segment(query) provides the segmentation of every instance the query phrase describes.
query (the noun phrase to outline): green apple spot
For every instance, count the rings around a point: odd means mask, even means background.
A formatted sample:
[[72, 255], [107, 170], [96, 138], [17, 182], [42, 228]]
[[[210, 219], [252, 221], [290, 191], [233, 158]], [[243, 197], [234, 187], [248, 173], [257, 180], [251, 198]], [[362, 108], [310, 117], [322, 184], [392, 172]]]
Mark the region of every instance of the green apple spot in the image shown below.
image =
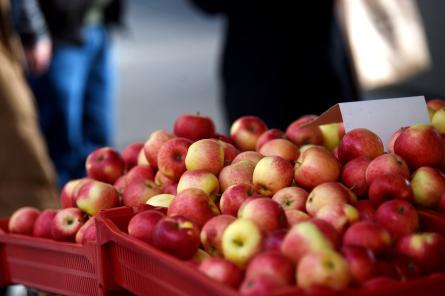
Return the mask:
[[327, 260], [323, 262], [323, 264], [327, 269], [332, 270], [336, 267], [335, 266], [334, 264], [331, 260]]
[[71, 218], [67, 220], [67, 224], [70, 225], [72, 225], [74, 223], [74, 219]]
[[233, 239], [232, 241], [236, 246], [241, 247], [243, 246], [243, 242], [241, 240], [237, 239]]
[[406, 211], [405, 210], [404, 207], [399, 207], [398, 210], [399, 213], [402, 214]]
[[292, 204], [292, 200], [285, 200], [284, 203], [284, 205], [288, 207], [289, 206]]
[[176, 161], [181, 161], [182, 159], [182, 158], [181, 154], [176, 154], [174, 158]]

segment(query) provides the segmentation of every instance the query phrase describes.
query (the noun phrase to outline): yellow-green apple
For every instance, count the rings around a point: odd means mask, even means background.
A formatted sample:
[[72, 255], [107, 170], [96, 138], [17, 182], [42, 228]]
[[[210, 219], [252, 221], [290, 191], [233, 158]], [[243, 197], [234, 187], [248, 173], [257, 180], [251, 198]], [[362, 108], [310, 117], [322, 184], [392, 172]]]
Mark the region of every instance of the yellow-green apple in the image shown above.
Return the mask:
[[255, 256], [248, 264], [246, 269], [245, 278], [254, 278], [261, 274], [265, 274], [270, 275], [277, 278], [281, 282], [286, 285], [293, 285], [295, 282], [295, 267], [293, 262], [278, 251], [268, 250], [270, 251], [265, 251]]
[[143, 148], [145, 143], [141, 143], [137, 142], [138, 143], [133, 143], [129, 144], [126, 148], [125, 147], [121, 154], [125, 164], [125, 170], [128, 171], [137, 164], [138, 156], [140, 152]]
[[244, 202], [248, 199], [258, 196], [253, 186], [249, 184], [237, 184], [229, 187], [222, 193], [219, 204], [222, 215], [223, 214], [234, 216], [236, 217], [239, 209]]
[[194, 188], [188, 188], [179, 193], [172, 201], [167, 211], [167, 215], [170, 216], [180, 215], [192, 221], [201, 229], [206, 222], [211, 218], [219, 214], [219, 211], [216, 206], [207, 193], [200, 189]]
[[222, 245], [224, 257], [235, 264], [240, 268], [244, 268], [249, 260], [253, 258], [256, 254], [260, 252], [262, 247], [262, 239], [263, 239], [261, 231], [255, 222], [248, 219], [244, 219], [238, 218], [229, 225], [224, 231], [222, 241]]
[[313, 146], [304, 151], [300, 161], [295, 163], [294, 170], [294, 177], [296, 184], [308, 190], [312, 189], [318, 185], [327, 182], [336, 181], [340, 178], [341, 168], [339, 161], [334, 157], [332, 153], [322, 146]]
[[187, 152], [185, 159], [185, 163], [187, 170], [191, 171], [194, 170], [206, 170], [214, 174], [214, 175], [218, 175], [221, 170], [224, 166], [224, 149], [222, 145], [216, 140], [212, 139], [201, 139], [191, 144]]
[[364, 196], [367, 194], [369, 186], [366, 181], [366, 171], [368, 166], [371, 161], [368, 157], [359, 157], [351, 160], [344, 165], [342, 169], [341, 175], [341, 179], [342, 183], [352, 190], [357, 196]]
[[311, 251], [322, 251], [336, 248], [339, 244], [339, 234], [331, 225], [324, 221], [317, 219], [313, 219], [293, 225], [286, 235], [281, 245], [281, 252], [296, 263], [307, 253]]
[[353, 159], [357, 157], [367, 157], [371, 160], [384, 153], [384, 148], [383, 144], [381, 140], [376, 134], [369, 130], [364, 128], [356, 128], [346, 133], [340, 142], [338, 149], [338, 155], [340, 162], [344, 164]]
[[215, 126], [213, 121], [210, 117], [198, 114], [182, 114], [175, 119], [173, 132], [174, 131], [175, 136], [187, 138], [193, 141], [197, 141], [201, 139], [214, 137], [215, 133]]
[[153, 235], [156, 224], [166, 216], [162, 212], [155, 210], [149, 210], [138, 213], [131, 218], [128, 224], [128, 234], [133, 237], [150, 244], [152, 243]]
[[433, 166], [440, 163], [444, 156], [444, 145], [440, 134], [436, 129], [429, 125], [425, 124], [417, 124], [404, 129], [397, 138], [394, 144], [394, 153], [398, 155], [404, 159], [411, 169], [416, 169], [422, 166]]
[[343, 246], [341, 251], [349, 266], [351, 276], [351, 280], [358, 285], [362, 284], [376, 275], [377, 271], [376, 264], [376, 260], [372, 252], [365, 248], [357, 246]]
[[370, 249], [375, 255], [379, 255], [387, 253], [391, 249], [392, 243], [391, 236], [389, 232], [381, 225], [374, 222], [366, 221], [360, 221], [350, 226], [346, 231], [343, 237], [343, 246], [359, 246]]
[[301, 259], [297, 267], [296, 277], [298, 285], [306, 291], [321, 287], [339, 291], [346, 288], [349, 284], [351, 280], [351, 276], [348, 264], [343, 256], [333, 250], [325, 250], [323, 251], [310, 252], [301, 258]]
[[218, 143], [223, 147], [224, 155], [224, 166], [226, 166], [232, 163], [232, 162], [235, 158], [240, 152], [233, 144], [220, 140], [218, 140]]
[[152, 132], [147, 140], [144, 145], [143, 152], [143, 154], [150, 164], [152, 166], [155, 168], [158, 168], [157, 157], [158, 157], [158, 153], [162, 145], [169, 140], [175, 138], [175, 135], [164, 130], [160, 129], [153, 132]]
[[51, 232], [53, 239], [60, 241], [68, 241], [73, 242], [75, 241], [75, 237], [78, 231], [84, 223], [85, 220], [83, 212], [78, 208], [67, 208], [61, 210], [57, 213], [52, 221], [51, 228]]
[[387, 174], [396, 175], [396, 174], [408, 179], [410, 175], [410, 172], [408, 166], [404, 160], [399, 156], [395, 154], [391, 153], [387, 153], [377, 157], [370, 162], [366, 170], [366, 181], [369, 186], [374, 179], [378, 176]]
[[407, 128], [408, 127], [402, 127], [393, 133], [389, 141], [388, 146], [388, 152], [391, 153], [395, 153], [394, 150], [394, 146], [395, 142], [400, 134], [403, 133], [401, 132]]
[[274, 291], [275, 291], [286, 286], [274, 276], [266, 274], [261, 274], [257, 276], [252, 278], [244, 278], [239, 289], [239, 293], [244, 296], [264, 296], [273, 295]]
[[387, 200], [396, 199], [401, 199], [412, 202], [413, 198], [413, 192], [409, 181], [403, 177], [399, 175], [383, 175], [376, 177], [370, 185], [368, 191], [368, 197], [371, 203], [374, 207], [378, 207], [382, 203]]
[[445, 133], [445, 108], [441, 108], [435, 112], [431, 120], [431, 122], [434, 128], [435, 128], [441, 133]]
[[208, 194], [212, 200], [216, 199], [220, 189], [220, 185], [217, 177], [212, 173], [203, 169], [198, 170], [187, 171], [180, 177], [177, 188], [177, 192], [180, 193], [185, 190], [191, 188], [197, 188], [202, 190]]
[[174, 138], [164, 143], [159, 150], [158, 155], [157, 161], [159, 170], [164, 175], [174, 181], [178, 181], [181, 175], [186, 171], [185, 159], [189, 147], [192, 143], [191, 140], [184, 138]]
[[262, 146], [259, 150], [260, 153], [265, 156], [279, 156], [291, 162], [296, 161], [298, 158], [300, 153], [298, 147], [290, 141], [286, 139], [273, 139], [262, 145]]
[[284, 211], [280, 204], [270, 198], [266, 197], [258, 197], [260, 198], [255, 198], [245, 201], [241, 206], [238, 212], [238, 218], [250, 219], [257, 224], [262, 232], [266, 234], [277, 229], [283, 228], [287, 228], [288, 224]]
[[281, 252], [281, 246], [284, 239], [288, 231], [288, 229], [278, 229], [274, 231], [273, 231], [266, 235], [263, 242], [263, 250], [272, 250]]
[[82, 244], [88, 241], [97, 241], [95, 221], [95, 217], [91, 217], [80, 227], [76, 234], [75, 238], [75, 242], [81, 244]]
[[130, 207], [145, 204], [149, 198], [162, 193], [162, 189], [152, 180], [136, 180], [130, 183], [128, 183], [122, 194], [122, 200], [124, 205]]
[[209, 253], [213, 257], [223, 257], [222, 240], [223, 234], [225, 230], [236, 218], [232, 216], [228, 215], [219, 215], [214, 217], [213, 217], [206, 222], [202, 228], [200, 235], [201, 243], [205, 251]]
[[356, 222], [360, 219], [359, 211], [354, 207], [348, 204], [344, 203], [337, 204], [328, 204], [319, 209], [316, 213], [314, 217], [325, 221], [332, 225], [337, 231], [341, 234], [351, 225]]
[[255, 150], [258, 151], [259, 151], [262, 146], [267, 142], [274, 139], [278, 139], [285, 138], [285, 136], [284, 132], [279, 129], [274, 128], [266, 131], [259, 137], [257, 141]]
[[413, 173], [411, 181], [411, 187], [413, 192], [414, 198], [414, 202], [419, 205], [432, 208], [437, 206], [440, 200], [441, 196], [445, 191], [445, 176], [437, 169], [430, 167], [420, 167]]
[[278, 156], [268, 156], [261, 159], [257, 164], [254, 169], [252, 179], [255, 190], [260, 194], [266, 196], [272, 196], [279, 190], [290, 185], [292, 182], [294, 174], [293, 167], [290, 162]]
[[313, 216], [314, 216], [319, 209], [328, 204], [341, 204], [348, 203], [352, 205], [356, 204], [356, 197], [354, 193], [342, 184], [338, 182], [325, 182], [315, 187], [309, 194], [306, 203], [306, 212]]
[[176, 257], [183, 260], [187, 260], [193, 257], [196, 252], [198, 251], [200, 243], [200, 231], [198, 226], [188, 219], [179, 215], [169, 217], [165, 217], [158, 221], [153, 231], [152, 240], [152, 244], [159, 249]]
[[76, 202], [77, 207], [83, 211], [90, 216], [96, 215], [100, 210], [115, 207], [119, 204], [119, 194], [115, 188], [111, 185], [103, 182], [97, 181], [92, 181], [84, 184], [82, 186], [79, 190], [78, 196]]
[[101, 181], [106, 183], [113, 184], [118, 178], [124, 174], [125, 170], [125, 164], [124, 160], [121, 156], [117, 151], [110, 147], [103, 147], [95, 150], [89, 154], [86, 160], [86, 172], [89, 177], [98, 181]]
[[359, 211], [360, 219], [361, 220], [374, 221], [375, 210], [370, 201], [368, 200], [359, 200], [355, 205], [356, 209]]
[[244, 160], [248, 160], [252, 162], [256, 165], [264, 156], [258, 152], [256, 151], [242, 151], [244, 152], [240, 152], [233, 160], [231, 164], [234, 164], [240, 161]]
[[415, 233], [407, 235], [401, 238], [396, 246], [397, 252], [411, 259], [419, 266], [420, 270], [423, 274], [429, 274], [435, 272], [443, 271], [445, 264], [445, 256], [443, 251], [445, 248], [445, 238], [440, 234], [432, 232], [423, 232], [419, 233]]
[[53, 209], [47, 209], [42, 211], [34, 223], [33, 231], [32, 235], [35, 237], [48, 238], [52, 238], [51, 229], [52, 221], [57, 213], [57, 210]]
[[150, 165], [150, 164], [148, 160], [145, 155], [145, 153], [142, 149], [138, 154], [137, 165]]
[[312, 218], [308, 214], [300, 210], [286, 210], [285, 212], [286, 218], [288, 222], [288, 225], [291, 226], [304, 221], [310, 220]]
[[227, 260], [220, 258], [215, 257], [213, 258], [209, 258], [205, 260], [200, 264], [198, 269], [203, 273], [211, 278], [216, 281], [232, 288], [237, 289], [241, 282], [243, 275], [239, 267], [233, 263]]
[[434, 113], [440, 109], [445, 108], [445, 101], [441, 99], [437, 98], [435, 99], [431, 99], [426, 102], [429, 113], [430, 120], [432, 120]]
[[266, 123], [258, 117], [254, 116], [243, 116], [234, 121], [230, 129], [230, 135], [237, 148], [238, 148], [242, 151], [255, 150], [257, 141], [261, 134], [268, 130]]
[[76, 206], [75, 202], [78, 191], [82, 185], [84, 183], [88, 180], [92, 180], [88, 178], [79, 178], [81, 179], [77, 179], [71, 180], [66, 183], [62, 189], [60, 197], [61, 207], [63, 208], [74, 207]]
[[256, 165], [252, 161], [246, 160], [242, 160], [231, 164], [227, 166], [222, 169], [219, 175], [219, 182], [222, 193], [231, 186], [238, 184], [253, 184], [253, 173]]
[[155, 207], [164, 208], [166, 211], [170, 205], [172, 201], [175, 197], [175, 195], [166, 193], [162, 193], [162, 194], [155, 195], [151, 197], [147, 200], [146, 204]]
[[18, 209], [13, 213], [8, 222], [8, 230], [10, 233], [14, 233], [26, 235], [32, 235], [33, 233], [34, 225], [40, 214], [40, 211], [36, 208], [27, 206], [29, 207], [22, 207]]
[[286, 137], [291, 141], [298, 146], [301, 146], [306, 144], [323, 145], [323, 136], [319, 127], [317, 126], [306, 126], [304, 125], [318, 117], [313, 115], [306, 115], [301, 117], [293, 122], [287, 127], [286, 132]]
[[413, 233], [418, 230], [419, 226], [419, 218], [416, 210], [409, 202], [402, 200], [396, 199], [394, 200], [386, 201], [377, 208], [375, 215], [375, 221], [386, 228], [391, 235], [393, 241], [396, 242], [402, 237], [409, 234]]
[[279, 203], [283, 208], [285, 210], [297, 210], [304, 211], [305, 209], [306, 201], [309, 193], [304, 189], [297, 186], [291, 186], [289, 187], [285, 187], [277, 191], [272, 197], [272, 199]]
[[[341, 123], [331, 123], [329, 124], [324, 124], [319, 126], [319, 128], [322, 134], [323, 138], [323, 146], [330, 150], [331, 150], [335, 149], [338, 145], [340, 141], [342, 136], [343, 136], [341, 130], [340, 132]], [[344, 133], [344, 128], [343, 131]]]

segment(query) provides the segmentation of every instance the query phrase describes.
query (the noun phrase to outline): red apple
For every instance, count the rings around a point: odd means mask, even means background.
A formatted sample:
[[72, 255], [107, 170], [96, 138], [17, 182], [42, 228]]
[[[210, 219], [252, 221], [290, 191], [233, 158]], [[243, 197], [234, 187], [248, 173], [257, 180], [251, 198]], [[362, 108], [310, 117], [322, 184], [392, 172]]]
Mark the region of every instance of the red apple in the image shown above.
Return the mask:
[[86, 170], [88, 177], [100, 181], [107, 183], [112, 184], [121, 176], [125, 173], [125, 164], [124, 160], [118, 152], [112, 148], [108, 147], [102, 147], [104, 148], [99, 148], [89, 154], [86, 160]]
[[190, 171], [195, 170], [206, 170], [214, 174], [214, 175], [218, 175], [224, 165], [224, 149], [222, 145], [216, 140], [212, 139], [203, 139], [192, 143], [188, 149], [185, 161], [186, 168]]
[[171, 183], [173, 184], [169, 184], [165, 186], [164, 187], [162, 191], [163, 193], [168, 194], [177, 195], [177, 191], [178, 183]]
[[158, 155], [157, 161], [159, 170], [164, 175], [174, 181], [178, 181], [181, 175], [186, 171], [185, 159], [189, 147], [192, 143], [191, 140], [184, 138], [174, 138], [164, 143], [159, 150]]
[[318, 126], [313, 127], [303, 126], [314, 119], [318, 117], [313, 115], [306, 115], [301, 117], [293, 122], [288, 126], [286, 130], [286, 134], [287, 138], [298, 146], [301, 146], [306, 144], [323, 145], [323, 134]]
[[90, 180], [86, 178], [82, 178], [80, 179], [76, 179], [69, 181], [63, 186], [60, 197], [61, 207], [63, 208], [74, 207], [76, 206], [75, 201], [74, 195], [77, 194], [79, 187], [86, 180]]
[[392, 153], [396, 153], [394, 151], [394, 146], [395, 142], [400, 134], [403, 133], [401, 132], [407, 128], [408, 127], [401, 127], [401, 128], [397, 130], [397, 131], [393, 133], [388, 144], [388, 152]]
[[57, 210], [53, 209], [45, 209], [47, 210], [43, 210], [35, 221], [32, 235], [35, 237], [48, 238], [52, 238], [51, 228], [52, 222], [57, 213]]
[[269, 250], [280, 251], [281, 253], [281, 246], [288, 231], [288, 229], [278, 229], [273, 231], [266, 235], [266, 236], [263, 243], [263, 249], [265, 250]]
[[138, 155], [137, 161], [137, 165], [150, 165], [150, 164], [146, 156], [145, 157], [145, 153], [144, 150], [141, 150]]
[[219, 195], [220, 186], [219, 182], [216, 176], [210, 172], [205, 170], [201, 170], [186, 171], [180, 178], [177, 188], [177, 192], [180, 193], [185, 190], [189, 188], [196, 188], [202, 190], [209, 195], [212, 200], [216, 200], [218, 193]]
[[84, 223], [84, 218], [83, 214], [81, 210], [77, 208], [67, 208], [59, 211], [54, 218], [52, 222], [51, 229], [52, 237], [56, 240], [63, 241], [75, 242], [75, 237], [78, 231]]
[[375, 211], [370, 201], [368, 200], [359, 200], [355, 205], [356, 209], [359, 211], [360, 219], [360, 220], [373, 221], [374, 221]]
[[126, 174], [127, 178], [127, 184], [130, 183], [137, 181], [154, 180], [155, 178], [155, 173], [153, 169], [150, 165], [136, 165]]
[[279, 129], [274, 128], [266, 131], [258, 138], [255, 150], [258, 151], [259, 151], [262, 146], [269, 141], [274, 139], [278, 139], [285, 138], [285, 136], [284, 132]]
[[256, 277], [252, 278], [245, 278], [241, 284], [239, 291], [240, 295], [251, 296], [265, 296], [272, 295], [274, 291], [285, 286], [285, 285], [273, 276], [264, 274], [261, 274]]
[[353, 159], [359, 157], [367, 157], [371, 160], [384, 153], [384, 148], [383, 144], [381, 140], [376, 134], [371, 131], [367, 129], [362, 128], [358, 128], [347, 132], [340, 142], [338, 149], [338, 155], [340, 162], [344, 164]]
[[387, 174], [394, 175], [399, 175], [407, 179], [410, 175], [409, 169], [406, 163], [402, 158], [395, 154], [389, 153], [378, 156], [370, 162], [366, 170], [366, 181], [369, 186], [375, 178], [379, 176]]
[[229, 187], [224, 191], [221, 197], [219, 207], [220, 205], [221, 213], [224, 214], [234, 216], [236, 217], [239, 209], [244, 202], [248, 199], [257, 196], [253, 185], [245, 184], [237, 184]]
[[111, 185], [103, 182], [97, 181], [92, 181], [84, 184], [82, 186], [79, 190], [78, 195], [76, 202], [77, 207], [89, 215], [92, 216], [96, 215], [100, 210], [115, 207], [119, 204], [119, 194], [115, 188]]
[[343, 233], [348, 227], [359, 220], [360, 216], [359, 211], [354, 207], [348, 204], [344, 203], [337, 203], [332, 204], [328, 204], [319, 209], [316, 213], [314, 217], [325, 221], [332, 225], [339, 233]]
[[224, 166], [230, 165], [235, 158], [240, 152], [234, 145], [221, 140], [218, 140], [218, 143], [223, 147], [224, 155]]
[[139, 213], [132, 217], [128, 224], [128, 234], [131, 236], [150, 244], [152, 243], [153, 235], [156, 224], [166, 216], [162, 212], [155, 210], [148, 210]]
[[274, 139], [267, 142], [263, 144], [259, 151], [262, 155], [267, 156], [278, 156], [288, 161], [296, 161], [298, 158], [300, 153], [298, 147], [289, 140], [280, 138], [281, 139]]
[[157, 130], [152, 133], [151, 134], [146, 142], [145, 141], [144, 148], [144, 154], [150, 165], [155, 168], [158, 168], [158, 164], [157, 161], [158, 153], [163, 144], [169, 140], [175, 138], [175, 135], [164, 130]]
[[259, 161], [255, 167], [252, 178], [254, 187], [259, 194], [266, 196], [272, 196], [279, 190], [290, 185], [292, 183], [294, 172], [291, 163], [282, 158], [277, 156], [269, 156], [263, 158]]
[[260, 275], [265, 274], [273, 276], [285, 285], [293, 285], [295, 282], [295, 267], [293, 262], [278, 251], [265, 251], [255, 256], [249, 263], [246, 270], [245, 278], [249, 279], [254, 278]]
[[285, 187], [277, 191], [272, 197], [272, 199], [279, 203], [285, 211], [292, 210], [296, 210], [305, 211], [305, 207], [307, 198], [309, 194], [307, 191], [302, 188], [295, 186]]
[[382, 202], [393, 199], [402, 199], [408, 201], [412, 201], [413, 197], [413, 193], [409, 181], [399, 175], [382, 175], [375, 178], [369, 187], [368, 193], [369, 199], [371, 203], [374, 207], [378, 207]]
[[386, 253], [389, 251], [392, 245], [391, 235], [384, 227], [379, 224], [373, 222], [367, 221], [360, 221], [350, 226], [346, 231], [343, 238], [343, 246], [359, 246], [370, 249], [375, 255], [378, 255]]
[[122, 194], [122, 201], [125, 206], [130, 206], [130, 207], [139, 205], [144, 204], [152, 197], [156, 195], [163, 193], [161, 189], [153, 180], [147, 180], [136, 180], [130, 183], [128, 183]]
[[124, 161], [126, 171], [128, 171], [137, 164], [138, 156], [144, 146], [144, 143], [138, 143], [140, 142], [136, 143], [133, 143], [128, 145], [122, 152], [122, 157]]
[[342, 251], [344, 257], [349, 265], [349, 269], [351, 274], [351, 278], [354, 282], [358, 284], [362, 284], [376, 275], [377, 270], [375, 257], [371, 251], [365, 248], [357, 246], [343, 246]]
[[88, 241], [97, 241], [96, 231], [95, 224], [95, 217], [91, 217], [80, 227], [76, 234], [75, 238], [75, 242], [81, 244], [82, 244]]
[[309, 194], [306, 203], [306, 212], [313, 216], [314, 216], [319, 209], [328, 204], [341, 204], [348, 203], [352, 205], [356, 204], [356, 197], [354, 193], [340, 183], [336, 182], [327, 182], [319, 185], [314, 188]]
[[364, 283], [363, 288], [370, 291], [377, 290], [382, 290], [386, 287], [394, 286], [399, 284], [399, 281], [395, 279], [385, 276], [378, 276], [380, 277], [375, 277], [368, 280]]
[[414, 198], [415, 203], [424, 207], [428, 207], [432, 208], [438, 205], [441, 197], [445, 192], [445, 178], [444, 174], [437, 169], [430, 167], [420, 167], [413, 173], [411, 181], [411, 187], [413, 192]]
[[8, 224], [8, 229], [10, 233], [14, 233], [26, 235], [32, 235], [35, 223], [39, 216], [40, 212], [37, 208], [31, 207], [21, 207], [14, 212], [10, 218]]
[[197, 141], [201, 139], [210, 138], [214, 137], [215, 133], [215, 126], [212, 119], [210, 117], [197, 114], [183, 114], [176, 118], [174, 125], [174, 132], [176, 136], [181, 137], [187, 138], [193, 141]]
[[182, 216], [173, 216], [171, 217], [164, 217], [157, 223], [154, 229], [152, 241], [155, 247], [180, 259], [185, 260], [192, 258], [194, 254], [198, 251], [200, 243], [199, 233], [200, 234], [198, 226], [188, 219]]
[[241, 270], [236, 265], [229, 261], [221, 258], [208, 258], [202, 262], [199, 266], [199, 271], [205, 274], [214, 280], [230, 287], [237, 289], [241, 282], [243, 276]]
[[242, 160], [227, 166], [222, 169], [219, 175], [219, 181], [221, 188], [222, 193], [231, 186], [239, 184], [253, 184], [253, 174], [255, 167], [255, 163], [248, 160]]
[[368, 157], [359, 157], [351, 160], [345, 164], [342, 170], [341, 177], [342, 183], [352, 190], [357, 196], [364, 196], [367, 194], [369, 185], [366, 181], [366, 172], [367, 168], [371, 161]]
[[223, 234], [225, 230], [236, 218], [232, 216], [228, 215], [219, 215], [214, 217], [213, 217], [206, 222], [202, 228], [200, 235], [201, 243], [205, 251], [209, 253], [213, 257], [217, 256], [221, 258], [223, 254], [222, 245], [222, 240]]
[[231, 126], [230, 131], [230, 135], [236, 146], [242, 151], [255, 150], [257, 142], [262, 133], [268, 130], [268, 128], [264, 121], [258, 117], [254, 116], [242, 116], [235, 121]]
[[256, 151], [243, 151], [245, 152], [240, 152], [233, 160], [231, 164], [234, 164], [240, 161], [244, 160], [248, 160], [252, 162], [256, 165], [264, 156], [258, 152]]
[[286, 218], [288, 222], [288, 225], [291, 226], [304, 221], [310, 220], [312, 218], [308, 214], [302, 211], [298, 210], [286, 210], [285, 213]]
[[125, 174], [118, 178], [114, 184], [113, 185], [113, 186], [117, 191], [119, 194], [119, 205], [122, 204], [121, 197], [121, 196], [127, 185], [128, 184], [127, 179], [127, 175]]
[[171, 180], [171, 179], [164, 175], [159, 171], [157, 171], [155, 175], [154, 181], [159, 187], [163, 189], [165, 187], [171, 184], [175, 184], [175, 181]]

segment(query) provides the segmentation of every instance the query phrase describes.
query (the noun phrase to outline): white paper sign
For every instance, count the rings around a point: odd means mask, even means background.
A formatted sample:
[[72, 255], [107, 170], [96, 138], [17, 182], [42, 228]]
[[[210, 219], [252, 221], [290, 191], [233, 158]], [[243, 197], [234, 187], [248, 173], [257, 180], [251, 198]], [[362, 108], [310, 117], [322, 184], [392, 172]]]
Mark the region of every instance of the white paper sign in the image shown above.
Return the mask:
[[409, 97], [389, 99], [364, 101], [341, 103], [339, 105], [346, 133], [355, 128], [366, 128], [377, 134], [381, 139], [385, 146], [385, 151], [393, 133], [401, 127], [408, 126], [419, 123], [430, 123], [428, 112], [424, 96], [417, 96], [415, 97]]

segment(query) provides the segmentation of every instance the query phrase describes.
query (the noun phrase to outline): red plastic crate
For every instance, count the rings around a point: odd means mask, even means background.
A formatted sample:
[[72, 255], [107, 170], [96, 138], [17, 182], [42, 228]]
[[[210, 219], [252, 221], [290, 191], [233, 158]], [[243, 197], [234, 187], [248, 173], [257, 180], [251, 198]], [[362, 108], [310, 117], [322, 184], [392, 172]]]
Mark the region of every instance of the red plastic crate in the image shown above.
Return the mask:
[[[132, 238], [126, 233], [129, 220], [138, 212], [144, 209], [129, 208], [123, 207], [102, 211], [98, 216], [96, 222], [98, 234], [98, 241], [102, 248], [99, 258], [106, 267], [104, 269], [105, 273], [101, 275], [103, 283], [109, 286], [116, 284], [138, 295], [210, 295], [214, 296], [231, 295], [238, 295], [237, 292], [212, 280], [198, 271], [177, 259], [160, 251], [145, 243]], [[445, 295], [445, 274], [436, 274], [435, 276], [416, 279], [405, 282], [400, 282], [374, 290], [356, 289], [351, 288], [337, 293], [333, 292], [325, 292], [310, 295], [323, 296], [327, 295], [368, 296], [382, 296], [397, 295], [412, 296], [423, 295], [432, 296]], [[445, 235], [445, 220], [435, 213], [427, 211], [419, 211], [422, 230], [435, 231]], [[274, 296], [304, 295], [302, 291], [294, 287], [277, 290]]]
[[65, 295], [104, 295], [103, 288], [99, 283], [98, 278], [97, 256], [98, 248], [97, 243], [89, 243], [82, 245], [73, 243], [59, 242], [48, 239], [37, 238], [7, 233], [8, 225], [8, 220], [4, 219], [0, 221], [0, 258], [1, 262], [0, 273], [0, 286], [12, 284], [20, 284], [47, 292]]

